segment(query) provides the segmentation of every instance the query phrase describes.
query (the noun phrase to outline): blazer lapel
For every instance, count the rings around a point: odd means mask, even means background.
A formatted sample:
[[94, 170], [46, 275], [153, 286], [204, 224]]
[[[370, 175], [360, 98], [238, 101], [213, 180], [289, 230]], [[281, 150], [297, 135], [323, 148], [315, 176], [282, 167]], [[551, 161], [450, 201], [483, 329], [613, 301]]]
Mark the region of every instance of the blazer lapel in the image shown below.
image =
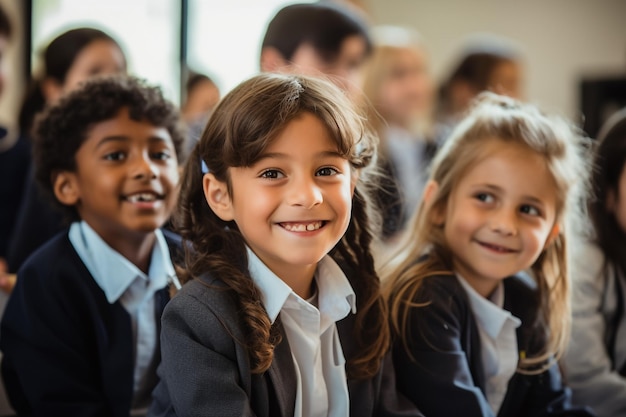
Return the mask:
[[282, 417], [293, 416], [295, 411], [295, 401], [297, 390], [297, 379], [290, 347], [286, 336], [281, 325], [277, 322], [280, 327], [282, 338], [281, 342], [275, 347], [273, 360], [268, 371], [278, 402], [278, 407]]

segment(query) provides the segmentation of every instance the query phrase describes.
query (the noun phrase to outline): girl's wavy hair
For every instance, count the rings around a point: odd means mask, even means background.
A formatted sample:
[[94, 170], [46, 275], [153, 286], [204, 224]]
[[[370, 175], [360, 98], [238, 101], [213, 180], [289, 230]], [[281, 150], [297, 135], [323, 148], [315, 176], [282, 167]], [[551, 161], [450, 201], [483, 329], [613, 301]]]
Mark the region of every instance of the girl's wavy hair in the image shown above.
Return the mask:
[[[547, 246], [530, 268], [536, 282], [539, 307], [533, 327], [539, 331], [538, 340], [543, 340], [541, 348], [519, 361], [518, 372], [540, 373], [563, 354], [569, 335], [570, 321], [570, 284], [568, 255], [575, 237], [582, 229], [586, 219], [584, 201], [588, 188], [590, 162], [587, 153], [590, 146], [589, 139], [580, 134], [579, 130], [561, 118], [544, 114], [533, 105], [523, 103], [485, 91], [479, 95], [468, 115], [457, 127], [436, 156], [431, 167], [430, 179], [438, 184], [438, 190], [431, 202], [423, 201], [414, 215], [406, 239], [400, 246], [397, 253], [385, 265], [381, 274], [385, 281], [385, 294], [389, 301], [392, 333], [402, 340], [409, 331], [409, 313], [411, 308], [423, 306], [412, 301], [420, 289], [422, 280], [430, 276], [452, 274], [452, 254], [445, 241], [442, 227], [431, 223], [433, 213], [444, 209], [459, 180], [485, 156], [484, 146], [494, 140], [523, 145], [544, 158], [555, 186], [556, 206], [556, 224], [560, 224], [560, 231], [554, 242]], [[404, 347], [409, 351], [405, 341]], [[425, 261], [417, 262], [421, 258]]]
[[224, 222], [208, 207], [203, 190], [203, 165], [219, 180], [227, 184], [228, 192], [233, 193], [228, 171], [230, 167], [248, 167], [254, 164], [288, 123], [305, 113], [310, 113], [318, 117], [336, 142], [339, 151], [359, 173], [359, 181], [354, 192], [351, 219], [346, 233], [331, 252], [333, 256], [343, 267], [351, 271], [347, 275], [356, 294], [357, 304], [356, 323], [353, 336], [357, 344], [356, 357], [348, 363], [348, 376], [362, 378], [375, 374], [390, 343], [386, 309], [380, 290], [380, 283], [370, 249], [373, 234], [370, 225], [367, 187], [367, 167], [373, 166], [376, 153], [377, 139], [367, 128], [363, 119], [343, 93], [328, 81], [304, 76], [269, 74], [261, 74], [243, 82], [222, 99], [211, 117], [183, 172], [180, 199], [174, 219], [175, 227], [187, 243], [186, 269], [180, 278], [184, 281], [199, 277], [208, 272], [217, 277], [234, 293], [240, 306], [241, 318], [246, 328], [247, 339], [245, 343], [248, 349], [254, 374], [267, 371], [272, 361], [274, 348], [280, 342], [279, 329], [272, 325], [261, 301], [261, 295], [252, 281], [248, 266], [244, 239], [234, 221]]

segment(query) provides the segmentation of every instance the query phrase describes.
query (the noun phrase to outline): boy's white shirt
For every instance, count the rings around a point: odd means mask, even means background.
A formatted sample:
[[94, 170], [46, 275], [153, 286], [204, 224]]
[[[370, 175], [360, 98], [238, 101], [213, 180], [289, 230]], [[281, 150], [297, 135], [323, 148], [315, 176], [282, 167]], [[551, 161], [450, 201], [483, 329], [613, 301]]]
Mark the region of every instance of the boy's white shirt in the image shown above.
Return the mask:
[[519, 357], [516, 330], [521, 324], [521, 320], [503, 308], [505, 295], [503, 282], [499, 283], [491, 297], [487, 299], [482, 296], [460, 275], [456, 274], [457, 278], [467, 293], [472, 311], [475, 317], [481, 343], [481, 354], [485, 378], [486, 397], [493, 411], [497, 415], [506, 394], [509, 381], [514, 374], [517, 368]]
[[248, 265], [253, 281], [261, 293], [263, 304], [272, 323], [280, 316], [285, 333], [290, 345], [298, 382], [294, 417], [304, 417], [331, 416], [344, 417], [348, 415], [350, 407], [345, 368], [345, 358], [335, 323], [344, 318], [351, 312], [356, 313], [356, 296], [347, 278], [341, 269], [330, 256], [326, 256], [317, 264], [316, 276], [318, 308], [300, 297], [262, 262], [251, 249], [247, 247], [248, 257]]
[[84, 221], [72, 223], [69, 232], [69, 240], [98, 285], [103, 291], [109, 303], [112, 304], [119, 300], [131, 318], [135, 354], [134, 371], [134, 394], [142, 388], [145, 375], [149, 371], [158, 343], [157, 325], [155, 312], [154, 293], [164, 288], [170, 280], [175, 278], [175, 270], [172, 264], [168, 246], [160, 229], [155, 229], [156, 241], [152, 251], [148, 274], [144, 273], [126, 258], [112, 248]]

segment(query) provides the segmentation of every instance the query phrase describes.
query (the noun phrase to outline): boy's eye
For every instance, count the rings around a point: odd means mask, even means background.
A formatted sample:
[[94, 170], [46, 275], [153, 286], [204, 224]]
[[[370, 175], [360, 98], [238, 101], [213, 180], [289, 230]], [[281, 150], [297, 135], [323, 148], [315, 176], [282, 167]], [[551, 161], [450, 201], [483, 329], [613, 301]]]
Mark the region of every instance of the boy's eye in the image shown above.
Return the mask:
[[538, 216], [541, 214], [539, 210], [537, 208], [530, 205], [523, 205], [520, 207], [520, 211], [525, 214], [528, 214], [532, 216]]
[[171, 158], [171, 156], [169, 152], [156, 152], [152, 153], [152, 158], [158, 160], [167, 160]]
[[119, 151], [115, 152], [111, 152], [104, 155], [104, 159], [106, 160], [115, 161], [119, 161], [124, 159], [125, 158], [125, 154], [123, 152]]
[[284, 177], [284, 176], [280, 171], [273, 169], [270, 169], [263, 171], [260, 176], [262, 178], [272, 179], [276, 179]]
[[318, 176], [331, 176], [337, 174], [338, 172], [335, 168], [327, 167], [323, 167], [318, 170], [316, 174]]

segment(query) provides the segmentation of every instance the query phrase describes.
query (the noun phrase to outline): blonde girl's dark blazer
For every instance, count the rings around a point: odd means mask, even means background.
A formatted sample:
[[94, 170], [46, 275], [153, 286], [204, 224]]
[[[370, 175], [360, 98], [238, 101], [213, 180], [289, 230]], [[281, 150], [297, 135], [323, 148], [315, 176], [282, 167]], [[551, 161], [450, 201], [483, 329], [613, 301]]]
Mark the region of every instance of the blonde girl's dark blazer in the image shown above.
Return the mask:
[[[243, 344], [245, 332], [240, 319], [235, 298], [218, 279], [206, 277], [188, 282], [169, 303], [162, 318], [162, 361], [159, 370], [160, 382], [153, 394], [154, 400], [148, 416], [220, 416], [293, 417], [296, 394], [296, 374], [288, 341], [284, 334], [274, 353], [274, 359], [268, 371], [262, 374], [252, 374], [248, 354]], [[383, 416], [422, 416], [412, 404], [396, 393], [391, 355], [387, 355], [378, 374], [368, 379], [348, 382], [351, 408], [350, 415], [354, 417]], [[354, 329], [354, 316], [350, 315], [337, 324], [345, 358], [355, 355], [351, 336]]]
[[[468, 417], [491, 417], [495, 416], [485, 397], [485, 378], [483, 370], [479, 332], [467, 295], [455, 275], [426, 277], [414, 302], [429, 302], [425, 307], [413, 308], [410, 315], [410, 330], [407, 342], [415, 361], [411, 359], [401, 341], [396, 341], [393, 349], [397, 378], [398, 390], [414, 402], [427, 417], [463, 416]], [[501, 417], [594, 416], [588, 409], [570, 407], [570, 390], [563, 385], [559, 368], [555, 365], [537, 375], [514, 374], [509, 382], [506, 395], [497, 416]], [[539, 349], [545, 342], [545, 328], [538, 316], [538, 293], [528, 278], [520, 275], [504, 279], [505, 298], [504, 307], [523, 322], [517, 330], [518, 351], [522, 354], [529, 354]]]

